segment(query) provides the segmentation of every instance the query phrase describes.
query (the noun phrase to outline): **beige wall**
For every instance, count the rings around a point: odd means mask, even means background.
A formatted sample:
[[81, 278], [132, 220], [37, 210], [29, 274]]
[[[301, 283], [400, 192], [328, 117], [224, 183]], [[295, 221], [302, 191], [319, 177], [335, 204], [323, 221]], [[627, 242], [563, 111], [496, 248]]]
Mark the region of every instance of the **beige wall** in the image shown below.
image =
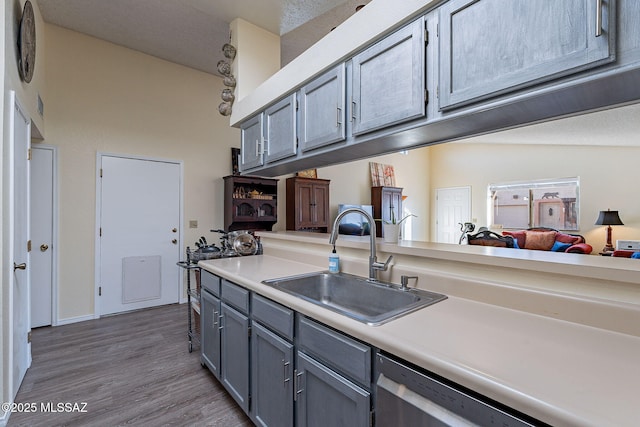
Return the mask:
[[[605, 227], [593, 225], [600, 210], [618, 210], [625, 225], [613, 227], [614, 246], [616, 239], [640, 239], [640, 214], [637, 197], [631, 177], [624, 178], [618, 171], [632, 171], [637, 169], [637, 160], [640, 156], [640, 147], [541, 145], [525, 145], [466, 143], [451, 143], [431, 147], [431, 200], [435, 199], [435, 188], [472, 186], [472, 217], [478, 219], [477, 226], [487, 226], [487, 190], [488, 184], [569, 177], [580, 177], [580, 232], [596, 252], [604, 247], [606, 236]], [[430, 226], [435, 237], [435, 204], [431, 210]]]
[[237, 49], [237, 55], [233, 62], [233, 72], [238, 83], [235, 89], [235, 96], [238, 101], [253, 92], [256, 88], [280, 69], [280, 37], [237, 17], [230, 24], [232, 38], [231, 42]]
[[[52, 25], [46, 25], [47, 47], [47, 133], [44, 142], [59, 147], [60, 194], [59, 309], [59, 318], [63, 321], [94, 314], [94, 259], [96, 187], [96, 152], [138, 155], [184, 161], [184, 244], [192, 246], [200, 235], [213, 236], [208, 230], [223, 226], [223, 187], [221, 177], [231, 173], [230, 147], [239, 145], [239, 131], [228, 126], [228, 119], [217, 113], [218, 95], [223, 86], [220, 78], [187, 68]], [[199, 229], [188, 229], [188, 220], [198, 220]]]
[[[411, 151], [406, 155], [398, 153], [317, 169], [318, 178], [331, 180], [330, 193], [331, 219], [335, 218], [338, 212], [338, 204], [371, 204], [371, 183], [369, 162], [375, 162], [393, 165], [396, 176], [396, 187], [403, 187], [403, 195], [408, 196], [403, 205], [403, 210], [416, 214], [418, 218], [411, 218], [412, 232], [408, 239], [425, 241], [429, 240], [429, 210], [430, 202], [429, 197], [430, 179], [428, 171], [429, 159], [429, 150], [424, 148]], [[285, 193], [285, 181], [290, 175], [279, 177], [279, 198], [278, 215], [280, 219], [274, 229], [281, 230], [286, 229]]]

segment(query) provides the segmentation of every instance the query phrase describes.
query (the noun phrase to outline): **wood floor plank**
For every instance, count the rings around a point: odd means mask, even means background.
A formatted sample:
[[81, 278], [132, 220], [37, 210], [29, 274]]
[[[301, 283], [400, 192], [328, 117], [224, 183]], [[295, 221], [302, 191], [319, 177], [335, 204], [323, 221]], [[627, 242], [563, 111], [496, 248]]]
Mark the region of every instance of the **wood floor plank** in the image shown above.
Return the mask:
[[[240, 427], [253, 425], [211, 373], [200, 365], [199, 349], [196, 345], [192, 354], [188, 352], [187, 329], [187, 307], [175, 304], [156, 308], [57, 327], [46, 327], [33, 330], [32, 339], [33, 363], [27, 373], [16, 398], [17, 403], [34, 403], [38, 410], [31, 413], [12, 413], [7, 426], [203, 426]], [[78, 408], [87, 412], [54, 412], [41, 409], [56, 409], [59, 403], [78, 404]]]

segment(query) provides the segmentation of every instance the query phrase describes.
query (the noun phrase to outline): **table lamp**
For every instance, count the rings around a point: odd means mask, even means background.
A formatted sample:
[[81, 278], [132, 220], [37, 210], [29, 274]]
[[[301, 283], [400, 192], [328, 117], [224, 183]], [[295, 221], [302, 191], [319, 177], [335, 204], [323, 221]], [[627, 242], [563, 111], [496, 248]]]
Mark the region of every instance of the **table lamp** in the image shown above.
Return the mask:
[[607, 225], [607, 237], [606, 244], [602, 252], [611, 252], [615, 249], [612, 244], [612, 225], [624, 225], [619, 216], [617, 211], [612, 211], [608, 209], [607, 211], [600, 211], [599, 216], [596, 221], [594, 225]]

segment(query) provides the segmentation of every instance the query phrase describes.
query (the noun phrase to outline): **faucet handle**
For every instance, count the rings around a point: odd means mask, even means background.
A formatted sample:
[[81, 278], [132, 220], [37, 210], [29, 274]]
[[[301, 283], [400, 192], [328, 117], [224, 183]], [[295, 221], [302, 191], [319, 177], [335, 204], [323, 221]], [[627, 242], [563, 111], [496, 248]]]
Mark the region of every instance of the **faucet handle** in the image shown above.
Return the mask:
[[388, 259], [383, 263], [385, 264], [376, 261], [376, 262], [373, 263], [372, 266], [374, 269], [379, 270], [386, 271], [390, 263], [393, 258], [393, 255], [390, 255]]
[[415, 279], [416, 281], [418, 280], [418, 276], [412, 276], [402, 275], [401, 278], [401, 289], [403, 290], [407, 290], [408, 288], [408, 281], [411, 279]]

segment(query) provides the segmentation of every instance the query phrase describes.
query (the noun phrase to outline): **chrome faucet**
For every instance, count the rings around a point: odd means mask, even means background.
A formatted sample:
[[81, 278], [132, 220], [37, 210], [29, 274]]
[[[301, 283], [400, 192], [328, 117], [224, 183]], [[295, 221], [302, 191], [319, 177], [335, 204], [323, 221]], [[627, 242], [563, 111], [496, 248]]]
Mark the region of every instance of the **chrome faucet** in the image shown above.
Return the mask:
[[358, 213], [364, 216], [369, 224], [370, 232], [370, 245], [369, 268], [369, 281], [377, 282], [377, 274], [379, 270], [386, 271], [390, 262], [394, 258], [391, 254], [384, 264], [377, 261], [376, 248], [376, 225], [374, 219], [369, 213], [362, 209], [357, 207], [351, 207], [339, 213], [334, 221], [329, 241], [332, 246], [334, 246], [338, 236], [339, 223], [344, 216], [350, 213]]

